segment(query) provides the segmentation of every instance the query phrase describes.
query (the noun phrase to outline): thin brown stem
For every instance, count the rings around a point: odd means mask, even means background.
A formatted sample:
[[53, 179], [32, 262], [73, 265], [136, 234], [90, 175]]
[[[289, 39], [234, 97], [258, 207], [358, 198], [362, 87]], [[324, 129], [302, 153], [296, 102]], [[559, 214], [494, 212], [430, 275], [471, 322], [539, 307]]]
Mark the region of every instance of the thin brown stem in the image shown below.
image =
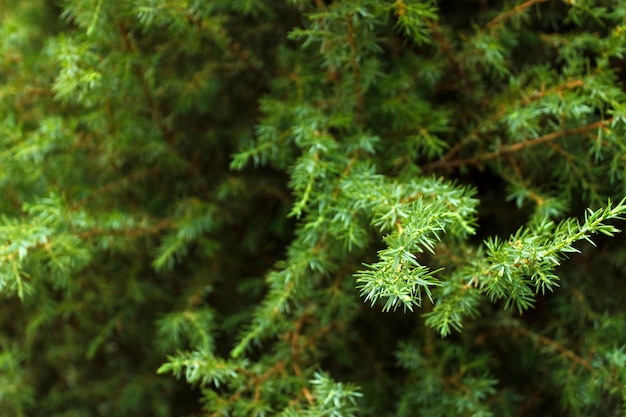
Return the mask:
[[[506, 114], [509, 110], [506, 106], [501, 106], [500, 111], [494, 113], [474, 128], [462, 139], [449, 149], [447, 153], [442, 158], [440, 162], [450, 160], [467, 144], [469, 140], [477, 136], [483, 127], [495, 124], [500, 118]], [[516, 103], [515, 104], [523, 107], [533, 102], [555, 93], [559, 94], [564, 91], [584, 86], [584, 81], [580, 79], [572, 79], [547, 90], [543, 88], [539, 91], [535, 90], [526, 97]]]
[[94, 228], [84, 232], [78, 233], [76, 236], [84, 240], [88, 240], [96, 237], [107, 236], [124, 236], [128, 238], [133, 238], [157, 234], [163, 231], [175, 227], [172, 221], [168, 219], [164, 219], [150, 226], [143, 227], [129, 228], [117, 230], [115, 229], [102, 229]]
[[433, 38], [437, 43], [456, 71], [463, 78], [465, 77], [465, 73], [462, 66], [457, 59], [452, 51], [452, 47], [445, 35], [442, 28], [438, 25], [435, 21], [429, 20], [427, 24], [433, 36]]
[[357, 106], [356, 110], [357, 116], [361, 114], [363, 109], [364, 103], [361, 85], [361, 78], [359, 65], [358, 60], [358, 50], [356, 42], [356, 38], [353, 24], [352, 23], [351, 15], [347, 15], [346, 21], [348, 32], [348, 38], [351, 51], [351, 64], [353, 72], [353, 76], [355, 85], [355, 94], [357, 98]]
[[581, 357], [555, 340], [522, 327], [513, 327], [513, 331], [529, 337], [543, 345], [551, 348], [557, 351], [565, 357], [580, 366], [595, 374], [596, 370], [589, 361]]
[[161, 167], [156, 166], [147, 169], [134, 172], [127, 176], [107, 184], [99, 188], [92, 194], [74, 203], [70, 208], [71, 210], [75, 210], [87, 204], [91, 201], [107, 193], [126, 188], [137, 181], [161, 170]]
[[499, 15], [493, 19], [485, 25], [485, 29], [489, 29], [499, 24], [515, 15], [520, 13], [526, 9], [540, 3], [546, 2], [551, 0], [529, 0]]
[[598, 121], [587, 125], [576, 128], [554, 132], [532, 139], [527, 140], [506, 146], [504, 146], [494, 151], [473, 157], [448, 161], [444, 160], [437, 161], [426, 165], [421, 168], [425, 171], [441, 168], [451, 168], [468, 165], [479, 165], [483, 162], [495, 159], [501, 156], [513, 153], [518, 152], [528, 147], [534, 146], [555, 140], [562, 137], [572, 135], [586, 133], [594, 129], [602, 127], [612, 122], [612, 118], [610, 119]]

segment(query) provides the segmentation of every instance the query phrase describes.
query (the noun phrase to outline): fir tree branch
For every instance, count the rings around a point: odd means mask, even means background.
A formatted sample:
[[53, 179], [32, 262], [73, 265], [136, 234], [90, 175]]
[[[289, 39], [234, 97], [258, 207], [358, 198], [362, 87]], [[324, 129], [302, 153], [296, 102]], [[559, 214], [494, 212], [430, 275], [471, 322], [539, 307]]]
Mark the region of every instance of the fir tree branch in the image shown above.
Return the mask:
[[158, 172], [162, 169], [160, 166], [155, 166], [147, 169], [139, 170], [121, 178], [104, 185], [94, 191], [92, 194], [74, 202], [69, 208], [71, 210], [76, 210], [84, 206], [95, 199], [99, 199], [108, 193], [129, 187], [136, 181]]
[[557, 143], [548, 143], [549, 147], [562, 156], [562, 157], [566, 162], [570, 169], [575, 175], [580, 182], [582, 184], [586, 182], [584, 177], [580, 170], [576, 165], [571, 154], [564, 150], [562, 146]]
[[452, 46], [450, 42], [446, 37], [442, 27], [435, 21], [431, 20], [428, 20], [428, 26], [433, 36], [433, 38], [437, 43], [450, 62], [462, 79], [466, 77], [465, 71], [457, 58], [453, 52]]
[[357, 99], [357, 108], [356, 106], [357, 121], [362, 113], [364, 102], [364, 98], [362, 92], [361, 81], [361, 77], [358, 58], [359, 56], [356, 40], [354, 28], [351, 14], [348, 14], [346, 18], [346, 23], [348, 31], [348, 39], [351, 51], [350, 61], [351, 63], [355, 87], [355, 95]]
[[527, 0], [527, 1], [499, 15], [493, 19], [485, 25], [485, 29], [489, 29], [495, 26], [500, 24], [511, 17], [522, 12], [526, 9], [540, 3], [551, 1], [552, 0]]
[[510, 329], [514, 332], [531, 338], [532, 340], [557, 351], [563, 356], [580, 366], [595, 374], [598, 371], [593, 367], [589, 361], [581, 357], [555, 340], [526, 328], [521, 326], [511, 326]]
[[573, 79], [548, 89], [542, 89], [533, 91], [516, 103], [517, 97], [514, 101], [499, 105], [500, 110], [494, 113], [489, 117], [482, 121], [460, 140], [456, 142], [440, 160], [422, 167], [424, 169], [435, 164], [451, 160], [471, 139], [476, 137], [485, 127], [493, 125], [509, 111], [509, 107], [513, 107], [517, 105], [524, 107], [531, 103], [546, 97], [551, 94], [558, 93], [579, 87], [583, 87], [585, 83], [583, 79]]
[[315, 4], [318, 9], [322, 11], [326, 11], [326, 6], [323, 0], [315, 0]]
[[468, 158], [448, 161], [442, 160], [427, 164], [421, 168], [425, 171], [429, 171], [440, 168], [448, 169], [460, 166], [473, 165], [479, 165], [483, 162], [499, 158], [501, 156], [521, 151], [526, 148], [555, 140], [565, 136], [587, 133], [592, 130], [599, 128], [611, 123], [614, 119], [610, 118], [605, 120], [598, 121], [584, 126], [571, 129], [553, 132], [536, 138], [530, 139], [513, 144], [501, 147], [500, 149], [477, 156]]
[[[539, 91], [534, 91], [528, 96], [523, 98], [519, 103], [521, 106], [525, 106], [529, 104], [534, 101], [538, 100], [555, 93], [561, 93], [561, 92], [580, 87], [584, 87], [585, 83], [583, 79], [572, 79], [574, 80], [569, 80], [562, 84], [546, 89], [542, 87]], [[497, 114], [496, 118], [498, 118], [505, 114], [509, 110], [503, 109]], [[589, 75], [593, 77], [593, 73]]]

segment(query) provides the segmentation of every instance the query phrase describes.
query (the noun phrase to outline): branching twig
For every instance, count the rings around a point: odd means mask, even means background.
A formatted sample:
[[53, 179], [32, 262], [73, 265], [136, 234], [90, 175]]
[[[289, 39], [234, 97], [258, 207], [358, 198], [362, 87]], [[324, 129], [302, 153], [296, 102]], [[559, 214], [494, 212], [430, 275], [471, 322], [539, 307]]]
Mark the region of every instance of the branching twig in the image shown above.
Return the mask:
[[[440, 162], [451, 160], [471, 138], [475, 137], [485, 125], [493, 124], [508, 112], [506, 106], [496, 113], [495, 113], [479, 124], [474, 128], [462, 139], [449, 149], [447, 153], [442, 158]], [[584, 80], [578, 79], [574, 79], [546, 90], [535, 91], [517, 103], [518, 105], [525, 106], [535, 101], [545, 97], [553, 93], [560, 93], [563, 91], [584, 86]]]
[[528, 337], [544, 345], [554, 349], [573, 362], [583, 367], [593, 373], [597, 371], [596, 370], [589, 361], [581, 357], [555, 340], [522, 327], [512, 327], [513, 331]]
[[527, 0], [527, 1], [499, 15], [493, 19], [485, 25], [485, 30], [495, 26], [499, 24], [503, 21], [515, 15], [520, 13], [524, 10], [536, 4], [546, 2], [551, 0]]
[[85, 205], [91, 201], [107, 193], [128, 187], [136, 181], [161, 170], [162, 167], [156, 166], [144, 170], [136, 171], [125, 177], [107, 184], [99, 188], [92, 194], [83, 198], [71, 205], [70, 210], [75, 210]]
[[445, 159], [428, 164], [422, 167], [423, 171], [427, 171], [439, 168], [450, 168], [468, 165], [478, 165], [482, 162], [498, 158], [503, 155], [514, 153], [522, 150], [528, 147], [537, 145], [551, 141], [565, 136], [585, 133], [589, 131], [603, 126], [612, 122], [612, 118], [610, 119], [598, 121], [587, 125], [576, 128], [554, 132], [532, 139], [527, 140], [506, 146], [500, 148], [494, 151], [473, 157], [447, 161]]
[[359, 65], [358, 60], [358, 51], [354, 29], [350, 15], [348, 15], [346, 21], [348, 32], [348, 38], [351, 51], [351, 64], [353, 72], [353, 76], [355, 84], [355, 94], [357, 98], [357, 107], [356, 112], [357, 116], [361, 115], [364, 103], [361, 85], [361, 78]]

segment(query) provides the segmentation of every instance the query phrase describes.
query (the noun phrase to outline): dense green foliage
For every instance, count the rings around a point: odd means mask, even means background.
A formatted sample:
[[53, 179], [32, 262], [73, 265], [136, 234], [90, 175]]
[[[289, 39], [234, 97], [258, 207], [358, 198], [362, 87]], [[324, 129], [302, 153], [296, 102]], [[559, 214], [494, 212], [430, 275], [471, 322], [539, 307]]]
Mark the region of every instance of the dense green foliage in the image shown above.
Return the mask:
[[0, 407], [6, 416], [441, 416], [626, 416], [626, 248], [619, 233], [626, 213], [626, 98], [623, 83], [626, 72], [626, 4], [618, 0], [445, 0], [63, 0], [0, 1], [0, 193]]

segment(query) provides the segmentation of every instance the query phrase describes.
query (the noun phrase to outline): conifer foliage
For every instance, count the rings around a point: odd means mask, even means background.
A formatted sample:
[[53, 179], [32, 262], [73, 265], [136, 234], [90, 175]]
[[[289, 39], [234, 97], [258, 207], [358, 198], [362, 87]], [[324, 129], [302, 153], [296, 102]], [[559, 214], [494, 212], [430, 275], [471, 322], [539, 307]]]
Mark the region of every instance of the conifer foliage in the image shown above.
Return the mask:
[[338, 416], [625, 416], [626, 408], [626, 249], [619, 234], [626, 216], [626, 93], [626, 5], [620, 0], [206, 0], [28, 0], [0, 1], [0, 273], [0, 406], [6, 416]]

